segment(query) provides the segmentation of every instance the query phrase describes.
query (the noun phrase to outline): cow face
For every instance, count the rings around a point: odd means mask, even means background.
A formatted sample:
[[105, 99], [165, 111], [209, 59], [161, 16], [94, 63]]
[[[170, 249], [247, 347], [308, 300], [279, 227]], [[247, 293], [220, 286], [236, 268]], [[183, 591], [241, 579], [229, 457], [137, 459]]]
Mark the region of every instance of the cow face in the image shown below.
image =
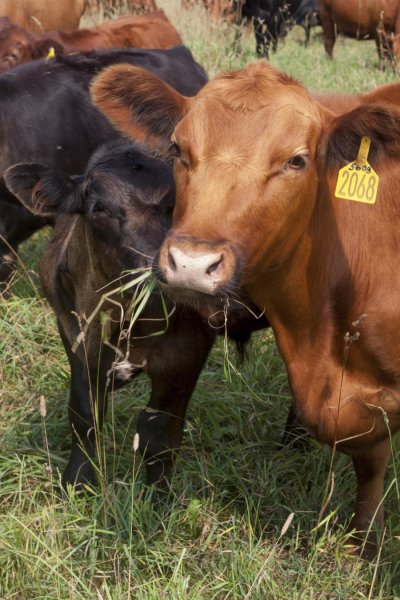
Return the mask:
[[[220, 77], [210, 83], [193, 99], [184, 99], [150, 75], [134, 71], [141, 80], [132, 91], [128, 108], [123, 99], [129, 97], [126, 78], [120, 94], [114, 83], [101, 76], [93, 86], [93, 98], [98, 105], [122, 130], [125, 119], [129, 122], [128, 128], [138, 136], [143, 130], [149, 138], [166, 138], [168, 133], [173, 133], [168, 150], [174, 158], [174, 172], [176, 184], [176, 206], [173, 219], [173, 227], [162, 246], [157, 267], [158, 277], [172, 288], [188, 289], [207, 294], [225, 294], [247, 285], [260, 270], [271, 269], [289, 258], [296, 244], [303, 234], [311, 215], [317, 187], [315, 158], [322, 117], [318, 107], [303, 88], [287, 77], [279, 73], [262, 60], [239, 72]], [[161, 113], [162, 107], [169, 107], [168, 117], [152, 119], [152, 114]], [[142, 109], [139, 97], [141, 90], [146, 92], [146, 107]], [[105, 98], [105, 87], [114, 98]]]
[[54, 215], [58, 217], [63, 214], [79, 214], [85, 221], [89, 235], [112, 251], [118, 249], [119, 254], [123, 251], [135, 261], [135, 267], [148, 263], [150, 257], [156, 254], [170, 224], [174, 200], [174, 187], [170, 165], [166, 161], [155, 158], [141, 148], [129, 142], [117, 141], [102, 147], [93, 155], [83, 176], [70, 178], [60, 174], [52, 168], [34, 164], [18, 164], [7, 170], [5, 177], [7, 186], [31, 212], [44, 216]]
[[0, 73], [4, 72], [18, 65], [31, 59], [33, 55], [32, 39], [29, 33], [25, 30], [17, 25], [13, 24], [6, 16], [0, 19]]

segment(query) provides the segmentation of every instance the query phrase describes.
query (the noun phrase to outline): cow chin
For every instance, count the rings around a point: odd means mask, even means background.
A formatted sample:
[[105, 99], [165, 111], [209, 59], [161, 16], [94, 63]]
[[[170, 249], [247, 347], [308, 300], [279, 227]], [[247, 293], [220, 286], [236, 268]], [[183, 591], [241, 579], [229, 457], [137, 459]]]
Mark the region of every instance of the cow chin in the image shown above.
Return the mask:
[[172, 286], [159, 280], [159, 286], [162, 292], [169, 298], [178, 304], [182, 304], [189, 307], [193, 308], [207, 318], [211, 315], [222, 310], [227, 301], [227, 296], [223, 294], [212, 295], [191, 289]]

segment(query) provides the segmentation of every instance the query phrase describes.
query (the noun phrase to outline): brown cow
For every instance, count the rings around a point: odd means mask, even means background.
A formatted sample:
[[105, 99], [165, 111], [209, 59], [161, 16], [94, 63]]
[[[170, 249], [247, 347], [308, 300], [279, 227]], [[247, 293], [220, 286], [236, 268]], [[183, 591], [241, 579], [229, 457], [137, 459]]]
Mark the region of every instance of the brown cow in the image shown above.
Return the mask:
[[6, 17], [0, 20], [0, 73], [30, 60], [44, 57], [48, 55], [50, 48], [53, 48], [56, 55], [80, 51], [84, 52], [93, 50], [128, 47], [141, 48], [167, 49], [180, 44], [181, 38], [162, 10], [138, 16], [125, 16], [111, 21], [107, 21], [96, 27], [89, 29], [81, 29], [69, 32], [57, 31], [30, 33], [24, 29], [11, 23]]
[[[400, 13], [398, 0], [319, 0], [319, 14], [323, 30], [324, 45], [328, 56], [332, 58], [333, 49], [338, 33], [360, 40], [375, 39], [381, 64], [385, 53], [393, 53], [389, 35], [400, 33]], [[394, 56], [399, 57], [400, 53]]]
[[[172, 228], [159, 253], [158, 276], [175, 296], [198, 302], [212, 295], [232, 295], [242, 287], [258, 306], [262, 307], [275, 332], [278, 346], [285, 362], [298, 418], [316, 438], [351, 456], [357, 477], [357, 493], [352, 528], [363, 533], [365, 555], [374, 550], [374, 536], [368, 532], [373, 521], [382, 526], [384, 477], [390, 455], [390, 434], [400, 429], [400, 302], [400, 273], [396, 263], [400, 251], [398, 191], [400, 184], [400, 107], [381, 98], [390, 94], [390, 86], [367, 95], [356, 108], [337, 116], [312, 97], [299, 83], [271, 67], [266, 61], [256, 62], [237, 72], [225, 74], [206, 85], [194, 99], [185, 98], [144, 70], [131, 67], [124, 80], [115, 78], [111, 67], [96, 79], [92, 89], [94, 101], [121, 130], [169, 148], [175, 159], [176, 202]], [[380, 178], [377, 202], [371, 205], [334, 197], [339, 168], [357, 159], [362, 136], [371, 138], [370, 163]], [[375, 180], [368, 174], [366, 181], [368, 195]], [[399, 94], [395, 85], [394, 103]]]
[[7, 16], [13, 22], [30, 31], [48, 31], [52, 29], [60, 29], [69, 30], [78, 28], [80, 19], [85, 9], [86, 4], [86, 0], [0, 0], [0, 16]]

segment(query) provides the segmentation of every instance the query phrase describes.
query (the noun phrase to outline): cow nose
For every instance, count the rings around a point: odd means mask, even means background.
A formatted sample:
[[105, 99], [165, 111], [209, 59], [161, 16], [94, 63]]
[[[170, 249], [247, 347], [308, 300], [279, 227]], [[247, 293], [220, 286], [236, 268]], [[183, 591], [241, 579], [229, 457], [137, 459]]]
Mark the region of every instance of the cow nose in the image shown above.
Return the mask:
[[224, 255], [223, 251], [207, 252], [186, 251], [176, 246], [171, 245], [168, 250], [167, 259], [167, 268], [165, 273], [167, 282], [171, 285], [182, 287], [186, 287], [190, 289], [207, 293], [213, 293], [220, 283], [224, 275]]

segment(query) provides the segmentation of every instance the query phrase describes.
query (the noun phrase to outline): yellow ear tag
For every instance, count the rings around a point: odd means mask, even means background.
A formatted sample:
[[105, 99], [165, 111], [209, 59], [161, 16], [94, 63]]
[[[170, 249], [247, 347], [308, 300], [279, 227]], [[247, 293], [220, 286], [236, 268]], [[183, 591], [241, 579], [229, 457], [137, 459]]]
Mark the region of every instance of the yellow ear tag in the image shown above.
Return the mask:
[[335, 197], [370, 204], [375, 204], [379, 182], [379, 177], [369, 164], [367, 160], [371, 142], [370, 138], [362, 137], [360, 147], [356, 161], [350, 163], [339, 170], [335, 193]]
[[50, 47], [47, 55], [46, 60], [48, 60], [55, 57], [55, 51], [53, 47]]

